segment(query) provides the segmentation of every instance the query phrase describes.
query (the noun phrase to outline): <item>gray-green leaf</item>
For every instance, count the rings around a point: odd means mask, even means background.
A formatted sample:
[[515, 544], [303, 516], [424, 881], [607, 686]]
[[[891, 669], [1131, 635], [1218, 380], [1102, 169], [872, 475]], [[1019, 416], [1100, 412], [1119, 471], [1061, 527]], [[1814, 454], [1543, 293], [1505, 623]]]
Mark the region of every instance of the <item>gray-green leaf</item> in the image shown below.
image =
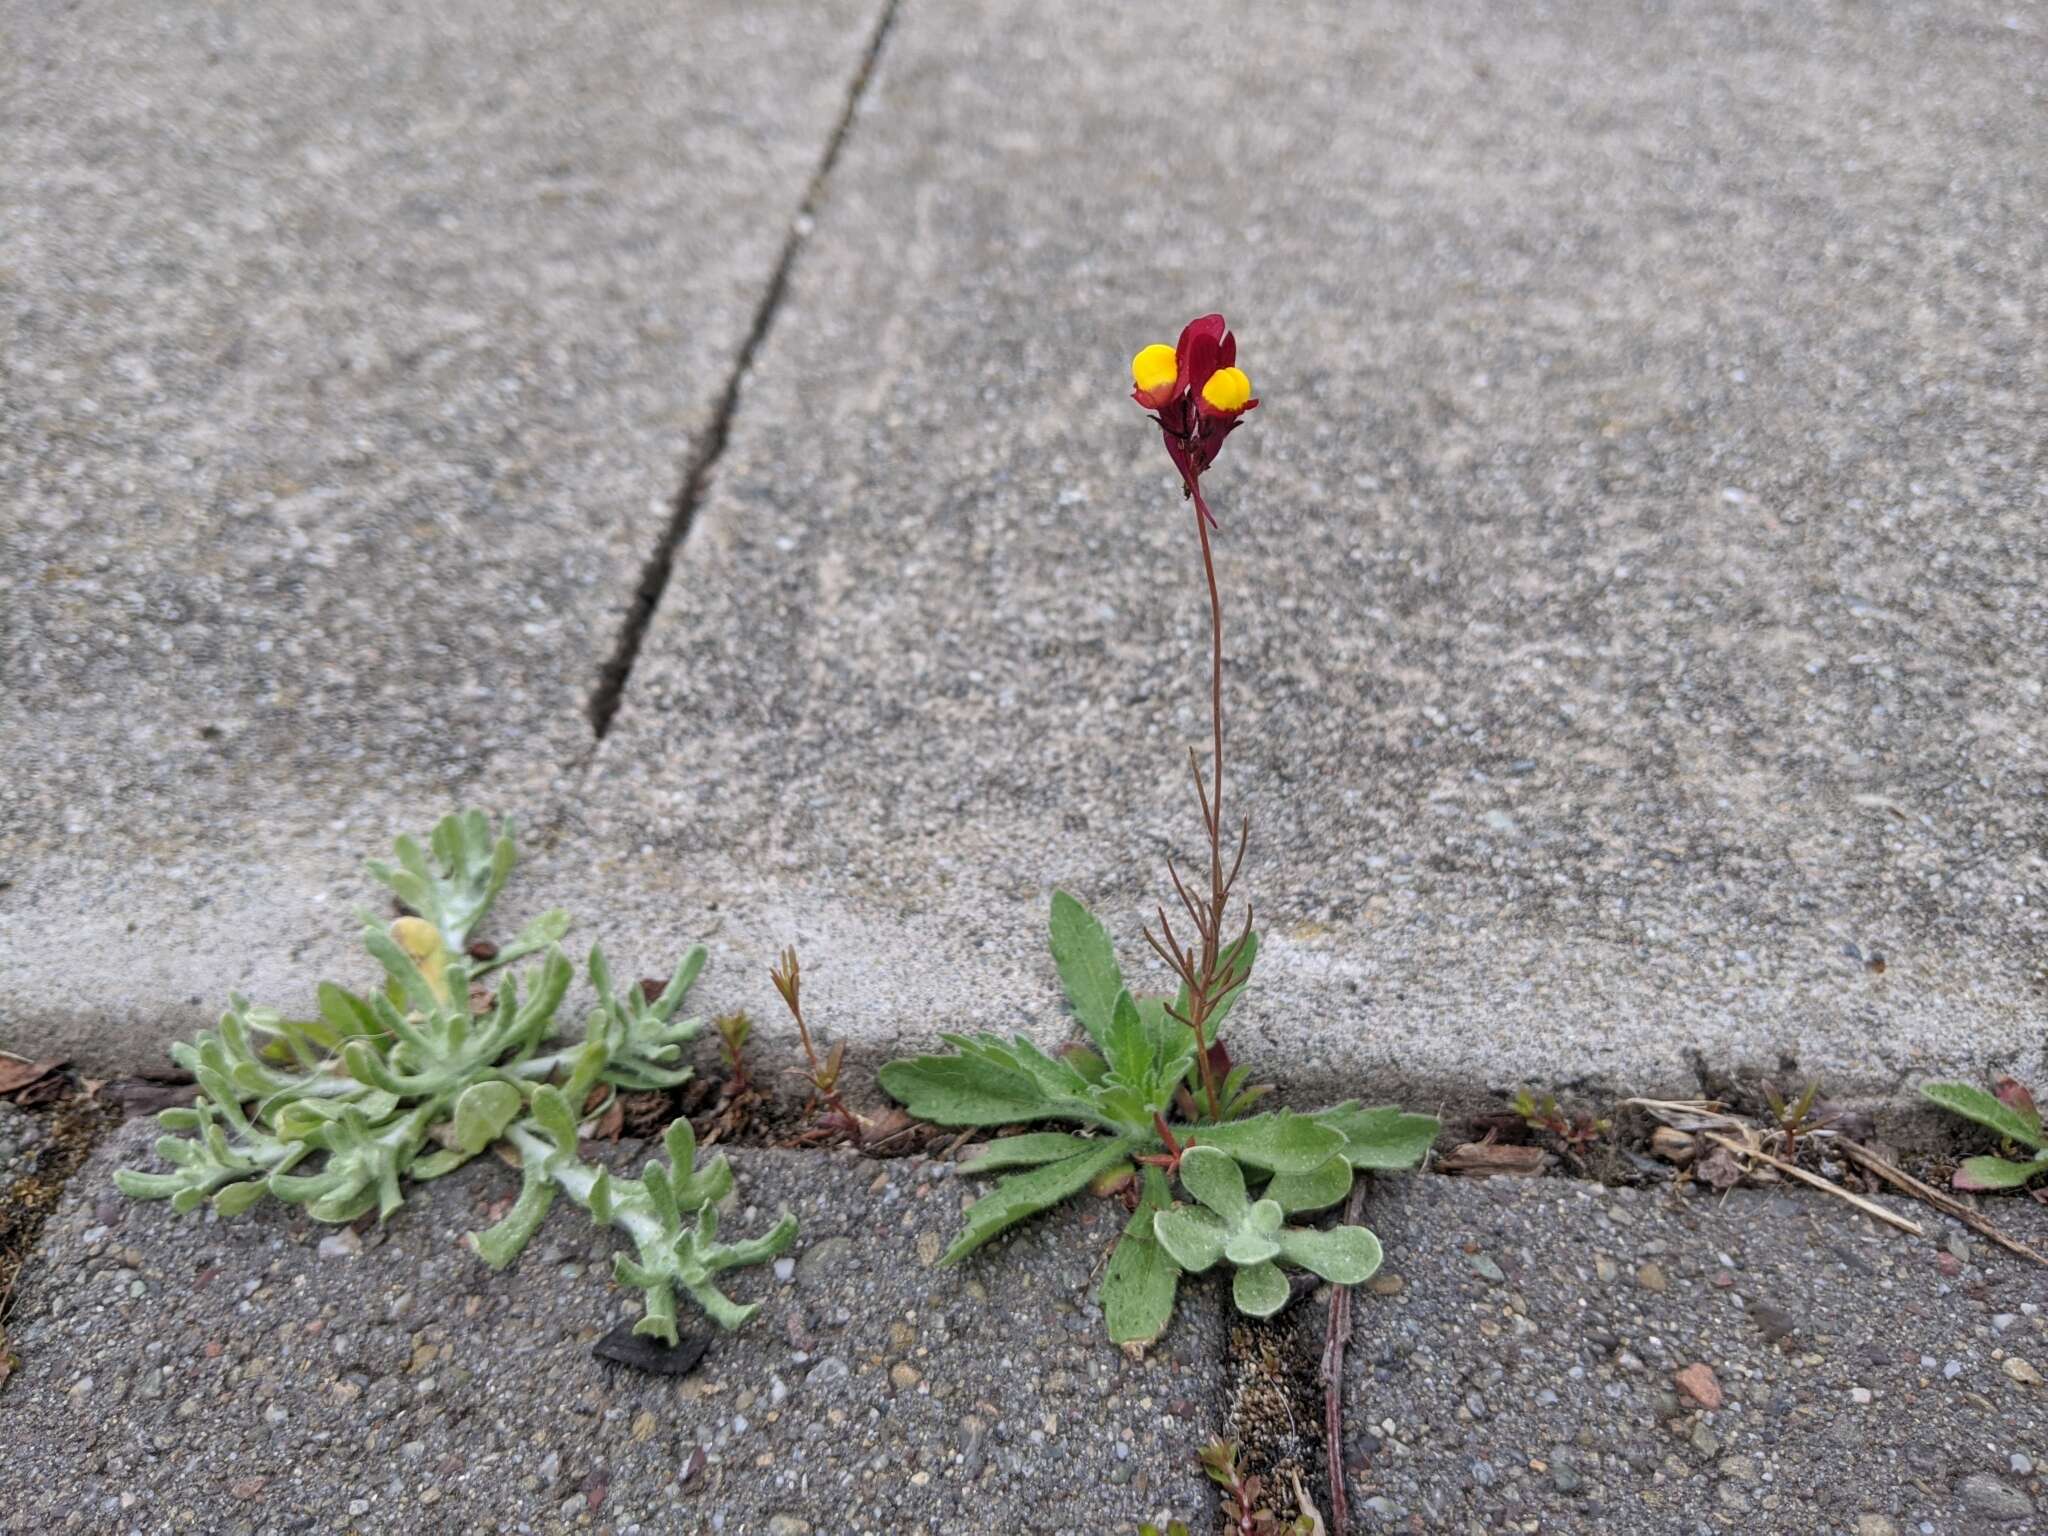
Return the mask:
[[1281, 1231], [1278, 1240], [1281, 1252], [1287, 1261], [1340, 1285], [1361, 1284], [1376, 1272], [1382, 1260], [1382, 1248], [1374, 1233], [1361, 1226], [1339, 1226], [1326, 1230], [1293, 1228]]
[[1353, 1101], [1318, 1112], [1313, 1119], [1344, 1134], [1346, 1142], [1341, 1155], [1355, 1169], [1403, 1169], [1418, 1166], [1431, 1148], [1440, 1127], [1435, 1117], [1404, 1112], [1397, 1107], [1361, 1108]]
[[1239, 1311], [1249, 1316], [1268, 1317], [1278, 1312], [1286, 1303], [1291, 1289], [1283, 1272], [1272, 1262], [1266, 1261], [1238, 1269], [1233, 1280], [1233, 1300]]
[[1006, 1229], [1082, 1190], [1096, 1175], [1128, 1157], [1132, 1144], [1128, 1139], [1116, 1138], [1093, 1144], [1093, 1150], [1023, 1173], [1006, 1177], [965, 1213], [965, 1226], [941, 1259], [942, 1266], [954, 1264]]
[[2021, 1113], [1983, 1089], [1961, 1082], [1933, 1082], [1921, 1085], [1921, 1094], [1937, 1105], [1992, 1129], [2008, 1139], [2039, 1149], [2048, 1147], [2038, 1123], [2030, 1123]]
[[1327, 1209], [1343, 1201], [1350, 1192], [1354, 1177], [1351, 1165], [1341, 1153], [1310, 1173], [1276, 1175], [1264, 1191], [1265, 1197], [1278, 1203], [1284, 1213], [1291, 1215], [1316, 1212]]
[[1199, 1144], [1219, 1148], [1243, 1164], [1278, 1174], [1314, 1172], [1347, 1144], [1344, 1131], [1290, 1111], [1277, 1111], [1221, 1125], [1202, 1125], [1189, 1131]]
[[1158, 1167], [1149, 1167], [1145, 1170], [1140, 1202], [1112, 1254], [1102, 1284], [1100, 1298], [1110, 1339], [1117, 1344], [1148, 1344], [1157, 1340], [1168, 1326], [1175, 1305], [1180, 1267], [1155, 1236], [1154, 1217], [1169, 1206], [1170, 1197], [1166, 1181]]
[[1105, 1055], [1115, 1060], [1109, 1044], [1113, 1015], [1124, 984], [1107, 930], [1076, 898], [1057, 889], [1052, 895], [1050, 929], [1052, 955], [1065, 991], [1083, 1027]]

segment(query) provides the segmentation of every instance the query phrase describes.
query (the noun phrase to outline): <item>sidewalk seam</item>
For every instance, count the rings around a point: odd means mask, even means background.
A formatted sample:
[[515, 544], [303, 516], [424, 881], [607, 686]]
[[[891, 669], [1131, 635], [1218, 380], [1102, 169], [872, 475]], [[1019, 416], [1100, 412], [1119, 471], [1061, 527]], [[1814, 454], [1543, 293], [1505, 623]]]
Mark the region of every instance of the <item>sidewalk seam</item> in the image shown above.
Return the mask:
[[796, 212], [698, 449], [690, 456], [663, 535], [643, 567], [614, 651], [602, 667], [587, 710], [594, 737], [602, 742], [611, 727], [648, 630], [671, 578], [678, 550], [687, 537], [713, 471], [723, 454], [743, 383], [781, 307], [795, 259], [815, 229], [816, 215], [895, 21], [901, 0], [885, 0], [850, 84], [844, 105]]

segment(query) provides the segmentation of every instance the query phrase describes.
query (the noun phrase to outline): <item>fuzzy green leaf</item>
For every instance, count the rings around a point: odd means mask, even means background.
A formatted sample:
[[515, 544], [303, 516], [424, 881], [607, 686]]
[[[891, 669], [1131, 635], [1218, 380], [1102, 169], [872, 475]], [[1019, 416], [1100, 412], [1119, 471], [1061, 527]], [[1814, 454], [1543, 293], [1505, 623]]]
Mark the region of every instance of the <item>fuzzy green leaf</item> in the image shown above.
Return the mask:
[[1094, 1144], [1093, 1150], [1027, 1172], [1003, 1178], [965, 1213], [965, 1226], [939, 1262], [943, 1265], [954, 1264], [1006, 1229], [1084, 1189], [1095, 1176], [1127, 1157], [1131, 1149], [1131, 1140], [1117, 1137]]
[[1082, 1026], [1104, 1055], [1114, 1061], [1115, 1055], [1109, 1044], [1118, 997], [1124, 992], [1123, 979], [1106, 929], [1076, 898], [1057, 889], [1052, 896], [1050, 930], [1052, 954], [1065, 991]]
[[1091, 1150], [1096, 1143], [1087, 1138], [1065, 1132], [1043, 1132], [1000, 1138], [992, 1142], [975, 1158], [960, 1165], [958, 1172], [964, 1175], [980, 1175], [1007, 1169], [1038, 1166], [1057, 1161]]
[[2037, 1176], [2048, 1175], [2048, 1160], [2015, 1161], [1995, 1156], [1980, 1156], [1965, 1159], [1952, 1177], [1952, 1185], [1960, 1191], [1978, 1192], [2021, 1188]]
[[940, 1125], [991, 1127], [1060, 1117], [1097, 1125], [1108, 1123], [1094, 1102], [1090, 1085], [1074, 1067], [1045, 1057], [1026, 1041], [1004, 1042], [992, 1035], [945, 1038], [956, 1047], [956, 1054], [923, 1056], [887, 1063], [877, 1076], [882, 1087], [915, 1117]]
[[1242, 1164], [1278, 1174], [1314, 1172], [1346, 1146], [1345, 1132], [1307, 1116], [1286, 1110], [1219, 1125], [1201, 1125], [1188, 1130], [1199, 1144], [1218, 1148]]
[[1394, 1105], [1367, 1109], [1349, 1101], [1317, 1113], [1313, 1118], [1319, 1123], [1342, 1132], [1346, 1140], [1341, 1155], [1354, 1169], [1404, 1169], [1418, 1166], [1430, 1150], [1440, 1127], [1435, 1117], [1404, 1112]]
[[485, 1230], [468, 1233], [470, 1244], [487, 1265], [494, 1269], [502, 1269], [513, 1261], [538, 1230], [555, 1198], [555, 1185], [545, 1177], [530, 1177], [524, 1181], [518, 1201], [502, 1220]]
[[1188, 1192], [1227, 1223], [1235, 1223], [1243, 1218], [1250, 1206], [1242, 1170], [1232, 1156], [1212, 1145], [1202, 1144], [1187, 1151], [1181, 1158], [1179, 1172], [1181, 1182]]
[[1932, 1082], [1921, 1085], [1922, 1095], [1943, 1108], [1990, 1128], [2005, 1138], [2040, 1150], [2048, 1147], [2038, 1123], [2031, 1123], [2018, 1111], [1983, 1089], [1961, 1082]]
[[[1121, 1084], [1145, 1095], [1152, 1087], [1152, 1070], [1155, 1056], [1154, 1043], [1146, 1031], [1134, 1001], [1128, 991], [1119, 991], [1102, 1044], [1111, 1075]], [[1164, 1108], [1165, 1095], [1161, 1092], [1158, 1107]]]
[[1240, 1268], [1236, 1272], [1233, 1283], [1233, 1300], [1238, 1310], [1245, 1315], [1256, 1317], [1269, 1317], [1284, 1308], [1290, 1293], [1290, 1286], [1283, 1272], [1273, 1262], [1267, 1261]]
[[517, 1088], [505, 1081], [483, 1081], [470, 1085], [457, 1097], [454, 1113], [455, 1144], [465, 1153], [476, 1154], [497, 1140], [522, 1107], [523, 1099]]
[[1348, 1196], [1354, 1179], [1353, 1169], [1341, 1152], [1310, 1173], [1276, 1175], [1264, 1191], [1265, 1197], [1275, 1201], [1287, 1215], [1317, 1212], [1338, 1204]]
[[1241, 1267], [1265, 1262], [1279, 1255], [1282, 1247], [1275, 1236], [1280, 1232], [1284, 1218], [1276, 1202], [1263, 1199], [1252, 1204], [1225, 1243], [1225, 1256], [1233, 1265]]
[[1382, 1261], [1381, 1245], [1373, 1232], [1361, 1226], [1339, 1226], [1326, 1230], [1296, 1228], [1283, 1230], [1278, 1236], [1279, 1249], [1287, 1261], [1338, 1284], [1353, 1285], [1362, 1283], [1376, 1272]]
[[1140, 1200], [1113, 1252], [1101, 1286], [1100, 1299], [1110, 1340], [1118, 1344], [1149, 1344], [1157, 1340], [1168, 1326], [1175, 1306], [1180, 1268], [1155, 1235], [1154, 1217], [1169, 1207], [1170, 1195], [1163, 1173], [1156, 1167], [1146, 1167]]
[[1157, 1212], [1154, 1221], [1154, 1236], [1181, 1269], [1195, 1273], [1205, 1271], [1223, 1258], [1230, 1231], [1212, 1212], [1195, 1207], [1178, 1206]]

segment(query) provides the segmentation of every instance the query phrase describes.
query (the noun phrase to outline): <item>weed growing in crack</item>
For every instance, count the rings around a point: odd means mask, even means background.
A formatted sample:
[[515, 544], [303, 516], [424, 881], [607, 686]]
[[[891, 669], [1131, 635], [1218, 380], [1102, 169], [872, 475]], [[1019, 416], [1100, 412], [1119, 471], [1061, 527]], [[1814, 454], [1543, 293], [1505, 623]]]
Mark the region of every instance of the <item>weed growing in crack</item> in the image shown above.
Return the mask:
[[[570, 926], [566, 913], [548, 912], [503, 948], [473, 942], [471, 937], [502, 889], [517, 859], [511, 833], [476, 812], [443, 818], [425, 850], [409, 837], [397, 840], [397, 864], [369, 866], [410, 911], [384, 929], [366, 918], [362, 942], [387, 973], [384, 986], [365, 997], [323, 983], [318, 1020], [291, 1020], [233, 996], [217, 1030], [172, 1047], [172, 1059], [195, 1076], [202, 1094], [193, 1105], [162, 1111], [156, 1151], [170, 1171], [121, 1170], [115, 1183], [133, 1199], [167, 1199], [182, 1213], [209, 1202], [222, 1217], [243, 1213], [266, 1197], [302, 1205], [315, 1220], [346, 1224], [374, 1211], [381, 1221], [401, 1205], [405, 1181], [440, 1177], [494, 1147], [522, 1168], [522, 1191], [502, 1220], [467, 1241], [495, 1269], [513, 1262], [561, 1194], [634, 1240], [634, 1257], [616, 1256], [614, 1277], [644, 1294], [638, 1332], [676, 1343], [676, 1294], [681, 1291], [724, 1328], [736, 1328], [757, 1310], [724, 1296], [717, 1275], [780, 1255], [796, 1236], [796, 1218], [786, 1213], [768, 1234], [736, 1244], [718, 1240], [718, 1210], [734, 1181], [722, 1155], [699, 1166], [689, 1121], [677, 1119], [663, 1137], [670, 1164], [650, 1160], [639, 1179], [616, 1177], [580, 1157], [579, 1138], [621, 1092], [668, 1090], [691, 1077], [680, 1053], [702, 1026], [677, 1013], [706, 956], [701, 945], [684, 956], [666, 984], [615, 991], [602, 950], [591, 949], [587, 976], [598, 997], [579, 1044], [549, 1046], [572, 971], [557, 942]], [[530, 953], [542, 956], [522, 987], [506, 966]], [[481, 979], [502, 971], [494, 990]]]
[[[1983, 1192], [2022, 1188], [2048, 1173], [2048, 1135], [2030, 1090], [2009, 1075], [2000, 1079], [1992, 1092], [1961, 1082], [1933, 1082], [1922, 1085], [1922, 1095], [1941, 1107], [1995, 1131], [2001, 1138], [2000, 1155], [1982, 1155], [1963, 1160], [1951, 1180], [1957, 1190]], [[2041, 1190], [2034, 1190], [2034, 1197], [2048, 1203]]]
[[839, 1087], [844, 1062], [845, 1040], [837, 1041], [820, 1057], [802, 1007], [800, 960], [794, 947], [786, 947], [770, 974], [772, 982], [796, 1024], [807, 1067], [796, 1071], [812, 1092], [804, 1113], [817, 1123], [802, 1139], [813, 1141], [838, 1135], [856, 1147], [863, 1145], [871, 1126], [845, 1103]]
[[1588, 1112], [1573, 1115], [1565, 1113], [1554, 1094], [1546, 1091], [1540, 1094], [1518, 1088], [1511, 1110], [1529, 1131], [1551, 1136], [1575, 1165], [1583, 1169], [1585, 1152], [1611, 1129], [1612, 1121]]
[[[1054, 892], [1050, 933], [1053, 961], [1087, 1042], [1050, 1055], [1024, 1037], [944, 1035], [950, 1052], [888, 1063], [880, 1073], [882, 1087], [918, 1118], [949, 1126], [994, 1128], [1050, 1122], [1076, 1127], [998, 1138], [963, 1172], [1002, 1175], [972, 1208], [943, 1262], [954, 1263], [1017, 1223], [1085, 1190], [1120, 1196], [1130, 1216], [1104, 1273], [1101, 1296], [1110, 1338], [1129, 1347], [1150, 1344], [1170, 1322], [1181, 1274], [1230, 1261], [1237, 1305], [1252, 1315], [1271, 1315], [1290, 1298], [1283, 1262], [1343, 1284], [1365, 1280], [1379, 1264], [1379, 1244], [1362, 1226], [1319, 1231], [1287, 1221], [1341, 1204], [1358, 1169], [1411, 1167], [1425, 1155], [1438, 1129], [1434, 1118], [1348, 1102], [1314, 1113], [1247, 1113], [1263, 1092], [1229, 1053], [1222, 1032], [1248, 984], [1260, 945], [1248, 901], [1231, 915], [1251, 833], [1245, 816], [1226, 840], [1223, 610], [1210, 535], [1218, 526], [1201, 487], [1225, 440], [1257, 404], [1222, 315], [1191, 321], [1175, 346], [1150, 345], [1133, 358], [1133, 399], [1151, 414], [1191, 510], [1210, 610], [1211, 768], [1205, 779], [1198, 754], [1189, 755], [1208, 863], [1192, 883], [1171, 860], [1167, 869], [1181, 915], [1176, 921], [1161, 903], [1144, 937], [1179, 980], [1175, 995], [1136, 994], [1127, 986], [1106, 929], [1076, 898]], [[1176, 1203], [1175, 1183], [1193, 1204]]]

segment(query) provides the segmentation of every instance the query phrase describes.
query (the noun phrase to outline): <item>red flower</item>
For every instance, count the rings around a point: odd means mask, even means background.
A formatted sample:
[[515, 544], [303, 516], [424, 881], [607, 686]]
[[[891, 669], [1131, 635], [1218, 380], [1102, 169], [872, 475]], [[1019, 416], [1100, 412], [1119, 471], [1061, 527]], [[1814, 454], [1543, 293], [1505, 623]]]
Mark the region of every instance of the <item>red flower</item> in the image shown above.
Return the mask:
[[1203, 517], [1215, 525], [1199, 490], [1199, 477], [1212, 465], [1223, 441], [1246, 413], [1258, 406], [1248, 376], [1236, 366], [1236, 342], [1221, 314], [1209, 314], [1188, 323], [1171, 351], [1161, 343], [1144, 348], [1132, 359], [1133, 399], [1154, 415], [1168, 453], [1183, 480], [1184, 494], [1194, 498]]

